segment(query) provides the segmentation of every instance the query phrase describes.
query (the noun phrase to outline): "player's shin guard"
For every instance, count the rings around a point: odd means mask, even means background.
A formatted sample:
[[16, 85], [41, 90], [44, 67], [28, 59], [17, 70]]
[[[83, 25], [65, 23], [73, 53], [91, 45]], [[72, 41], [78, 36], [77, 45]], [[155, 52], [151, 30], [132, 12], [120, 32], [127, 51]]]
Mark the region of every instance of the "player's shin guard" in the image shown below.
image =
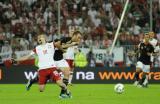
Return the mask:
[[67, 92], [67, 88], [65, 84], [60, 86], [61, 88], [61, 90], [60, 95], [65, 94]]
[[26, 89], [27, 91], [30, 90], [31, 87], [34, 83], [38, 82], [38, 75], [33, 79], [29, 79], [27, 85], [26, 84]]
[[139, 81], [140, 77], [139, 79], [139, 72], [136, 72], [135, 75], [135, 80], [138, 81]]
[[140, 82], [140, 84], [141, 86], [144, 82], [146, 78], [146, 75], [144, 73]]
[[71, 84], [73, 76], [73, 72], [70, 72], [69, 80], [69, 84]]
[[146, 77], [143, 83], [144, 86], [147, 86], [148, 82], [149, 77], [148, 79], [148, 77], [150, 76], [146, 75]]
[[59, 87], [61, 87], [60, 98], [72, 98], [71, 93], [72, 92], [68, 91], [66, 85], [65, 84], [61, 86]]
[[33, 84], [39, 81], [37, 80], [39, 79], [37, 75], [37, 77], [33, 79], [31, 79], [31, 84]]
[[64, 78], [63, 77], [63, 82], [67, 87], [68, 83], [68, 79]]

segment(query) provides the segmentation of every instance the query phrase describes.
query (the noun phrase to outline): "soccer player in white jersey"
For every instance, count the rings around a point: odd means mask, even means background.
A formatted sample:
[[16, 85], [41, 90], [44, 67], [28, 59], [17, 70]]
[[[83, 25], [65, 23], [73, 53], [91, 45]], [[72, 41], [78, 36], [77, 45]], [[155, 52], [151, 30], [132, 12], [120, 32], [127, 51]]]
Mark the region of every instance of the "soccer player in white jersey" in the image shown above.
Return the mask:
[[48, 79], [50, 79], [54, 81], [61, 87], [62, 91], [60, 95], [61, 98], [70, 97], [71, 97], [71, 93], [68, 91], [67, 90], [67, 86], [65, 85], [60, 77], [60, 76], [56, 69], [55, 63], [53, 59], [54, 54], [55, 50], [55, 47], [61, 47], [59, 46], [58, 45], [53, 43], [54, 42], [48, 43], [46, 42], [46, 38], [44, 34], [38, 36], [38, 43], [41, 45], [39, 45], [34, 49], [33, 50], [30, 54], [25, 56], [18, 59], [15, 59], [15, 61], [21, 61], [26, 60], [33, 56], [33, 55], [37, 55], [39, 61], [38, 62], [38, 78], [39, 88], [40, 92], [43, 92]]
[[71, 46], [73, 47], [69, 47], [64, 55], [64, 57], [68, 63], [70, 68], [70, 72], [69, 81], [68, 80], [69, 83], [68, 84], [72, 85], [72, 81], [74, 68], [74, 59], [75, 53], [78, 49], [78, 46]]
[[[67, 48], [73, 46], [78, 45], [81, 39], [81, 33], [78, 31], [74, 31], [73, 34], [75, 34], [71, 37], [65, 37], [60, 39], [56, 39], [54, 40], [55, 44], [59, 46], [61, 48], [55, 48], [54, 57], [53, 57], [55, 64], [55, 65], [57, 68], [58, 69], [62, 72], [63, 76], [63, 82], [67, 87], [68, 83], [68, 82], [70, 74], [70, 67], [68, 63], [63, 57], [63, 53], [65, 53]], [[29, 79], [27, 85], [26, 84], [26, 89], [27, 91], [30, 90], [30, 89], [32, 85], [33, 84], [38, 81], [38, 77], [37, 77], [33, 79]]]
[[158, 41], [155, 37], [155, 33], [154, 32], [150, 32], [148, 33], [150, 38], [149, 42], [154, 48], [154, 52], [159, 52], [160, 48], [159, 49]]

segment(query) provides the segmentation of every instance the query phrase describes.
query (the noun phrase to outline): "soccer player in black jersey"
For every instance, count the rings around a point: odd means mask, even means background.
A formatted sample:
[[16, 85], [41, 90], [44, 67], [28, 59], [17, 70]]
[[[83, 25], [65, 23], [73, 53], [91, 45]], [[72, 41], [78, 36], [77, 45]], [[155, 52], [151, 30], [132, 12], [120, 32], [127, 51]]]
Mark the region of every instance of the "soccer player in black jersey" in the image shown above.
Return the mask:
[[[154, 52], [154, 48], [149, 42], [149, 36], [147, 33], [144, 37], [144, 41], [139, 44], [138, 47], [138, 57], [139, 55], [138, 60], [136, 67], [135, 80], [136, 80], [134, 84], [134, 85], [138, 86], [137, 85], [140, 87], [147, 87], [148, 83], [148, 75], [150, 71], [151, 59], [151, 54], [155, 53]], [[142, 73], [142, 78], [140, 81], [139, 75], [141, 71]]]
[[[54, 59], [55, 63], [57, 68], [61, 70], [63, 75], [64, 75], [63, 81], [67, 86], [68, 84], [68, 82], [70, 74], [70, 67], [66, 60], [63, 58], [63, 53], [65, 53], [66, 49], [72, 46], [78, 45], [80, 43], [81, 39], [81, 35], [82, 35], [79, 31], [75, 31], [72, 36], [73, 37], [66, 37], [59, 39], [57, 39], [55, 40], [57, 44], [61, 45], [61, 49], [57, 49], [55, 50]], [[60, 92], [63, 93], [63, 90]]]

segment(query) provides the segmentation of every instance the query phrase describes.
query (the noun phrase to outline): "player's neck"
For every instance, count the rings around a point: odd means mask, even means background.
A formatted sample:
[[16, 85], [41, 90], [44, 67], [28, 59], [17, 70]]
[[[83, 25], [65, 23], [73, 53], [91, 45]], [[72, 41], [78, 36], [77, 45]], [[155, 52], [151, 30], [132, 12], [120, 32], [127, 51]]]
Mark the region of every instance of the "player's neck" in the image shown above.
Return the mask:
[[150, 38], [150, 40], [153, 40], [153, 38]]
[[39, 44], [42, 46], [43, 46], [47, 43], [41, 43], [43, 44]]
[[144, 42], [145, 45], [148, 45], [150, 43], [148, 42]]

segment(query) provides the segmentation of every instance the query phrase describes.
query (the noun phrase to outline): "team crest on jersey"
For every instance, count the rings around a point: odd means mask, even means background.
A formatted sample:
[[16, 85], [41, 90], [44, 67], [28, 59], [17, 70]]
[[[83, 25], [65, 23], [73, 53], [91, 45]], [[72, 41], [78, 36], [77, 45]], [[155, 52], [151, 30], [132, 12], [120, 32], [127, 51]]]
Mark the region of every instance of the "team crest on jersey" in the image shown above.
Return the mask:
[[49, 44], [48, 48], [52, 48], [51, 44], [50, 46]]
[[143, 49], [143, 46], [141, 46], [141, 49]]
[[47, 54], [47, 50], [43, 50], [43, 54]]

